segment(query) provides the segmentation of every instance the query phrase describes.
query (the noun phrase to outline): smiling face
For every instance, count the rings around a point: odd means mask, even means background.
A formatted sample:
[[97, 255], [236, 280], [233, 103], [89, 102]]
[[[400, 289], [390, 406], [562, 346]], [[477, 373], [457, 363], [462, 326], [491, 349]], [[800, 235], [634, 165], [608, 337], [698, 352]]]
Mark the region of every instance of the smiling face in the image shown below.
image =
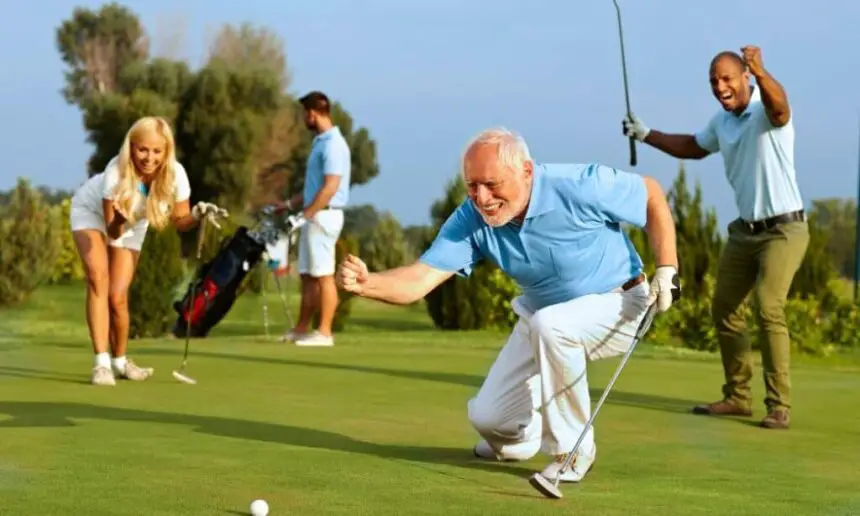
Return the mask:
[[492, 144], [476, 144], [467, 151], [464, 157], [464, 179], [470, 198], [486, 223], [494, 227], [503, 226], [515, 218], [521, 218], [525, 213], [530, 197], [533, 167], [531, 161], [526, 161], [520, 170], [505, 165], [499, 158], [499, 144]]
[[133, 137], [131, 141], [131, 158], [136, 168], [141, 175], [145, 177], [154, 175], [161, 167], [165, 160], [167, 153], [167, 141], [165, 137], [153, 130], [146, 130]]
[[727, 56], [718, 56], [711, 64], [709, 75], [710, 84], [713, 94], [724, 110], [737, 113], [743, 112], [749, 102], [750, 97], [749, 74], [738, 60]]

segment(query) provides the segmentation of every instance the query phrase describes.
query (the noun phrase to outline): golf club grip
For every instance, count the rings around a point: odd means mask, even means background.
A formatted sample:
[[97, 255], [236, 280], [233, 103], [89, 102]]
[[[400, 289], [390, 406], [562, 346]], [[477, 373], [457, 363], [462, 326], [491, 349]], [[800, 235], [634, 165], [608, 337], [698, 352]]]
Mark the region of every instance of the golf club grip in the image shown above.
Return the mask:
[[635, 139], [631, 137], [629, 141], [630, 163], [631, 167], [635, 167], [637, 164], [637, 153], [636, 148]]

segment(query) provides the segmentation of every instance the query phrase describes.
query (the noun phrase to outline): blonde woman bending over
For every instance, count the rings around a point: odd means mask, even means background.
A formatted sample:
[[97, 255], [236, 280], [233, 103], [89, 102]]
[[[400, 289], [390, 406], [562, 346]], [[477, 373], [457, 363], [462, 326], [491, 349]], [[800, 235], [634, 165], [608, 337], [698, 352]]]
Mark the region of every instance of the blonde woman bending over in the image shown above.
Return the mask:
[[110, 161], [105, 170], [87, 180], [72, 198], [70, 220], [75, 243], [84, 265], [87, 281], [87, 297], [86, 316], [95, 357], [92, 379], [94, 385], [115, 385], [115, 376], [137, 381], [145, 380], [153, 374], [153, 369], [140, 367], [126, 357], [129, 327], [128, 292], [149, 224], [159, 231], [171, 223], [179, 231], [187, 231], [196, 227], [204, 215], [227, 216], [226, 211], [210, 203], [200, 202], [190, 209], [190, 185], [185, 169], [176, 161], [174, 136], [167, 121], [160, 117], [145, 117], [138, 120], [128, 132], [118, 155]]

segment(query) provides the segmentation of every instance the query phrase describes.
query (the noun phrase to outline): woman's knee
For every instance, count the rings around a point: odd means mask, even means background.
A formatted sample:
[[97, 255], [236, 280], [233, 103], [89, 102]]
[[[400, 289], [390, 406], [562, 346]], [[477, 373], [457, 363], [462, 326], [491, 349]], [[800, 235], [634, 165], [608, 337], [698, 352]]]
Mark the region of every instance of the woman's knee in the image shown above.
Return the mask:
[[103, 267], [88, 267], [86, 270], [86, 282], [89, 290], [97, 295], [102, 296], [107, 295], [108, 293], [110, 283], [109, 278], [109, 273], [107, 269]]
[[127, 290], [112, 290], [109, 294], [108, 300], [110, 309], [114, 312], [123, 312], [127, 310], [128, 304], [128, 294]]

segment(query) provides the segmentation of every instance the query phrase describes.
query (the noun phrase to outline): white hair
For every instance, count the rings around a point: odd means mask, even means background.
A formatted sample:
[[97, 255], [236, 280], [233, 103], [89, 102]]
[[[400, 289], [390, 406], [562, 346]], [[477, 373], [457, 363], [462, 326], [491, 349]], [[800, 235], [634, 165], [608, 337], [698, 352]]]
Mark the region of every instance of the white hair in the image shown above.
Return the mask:
[[496, 127], [481, 131], [470, 140], [466, 146], [461, 161], [461, 172], [465, 172], [465, 157], [470, 149], [478, 145], [497, 145], [497, 157], [502, 165], [513, 169], [519, 171], [523, 170], [526, 162], [532, 160], [529, 149], [524, 139], [517, 132], [501, 127]]

